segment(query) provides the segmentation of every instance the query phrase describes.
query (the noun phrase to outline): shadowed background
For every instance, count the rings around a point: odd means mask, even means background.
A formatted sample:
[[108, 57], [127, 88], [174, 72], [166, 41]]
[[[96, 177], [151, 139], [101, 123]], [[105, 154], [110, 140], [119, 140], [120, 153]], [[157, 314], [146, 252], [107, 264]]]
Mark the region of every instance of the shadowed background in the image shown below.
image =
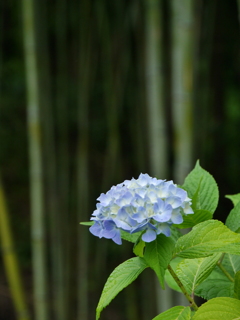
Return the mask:
[[[224, 221], [232, 203], [223, 196], [240, 192], [240, 141], [239, 137], [240, 119], [240, 42], [239, 9], [237, 1], [211, 0], [57, 0], [1, 0], [0, 5], [0, 165], [1, 177], [0, 200], [0, 320], [49, 320], [95, 320], [95, 310], [104, 284], [111, 271], [120, 263], [133, 256], [131, 243], [124, 243], [121, 247], [105, 239], [97, 239], [89, 233], [88, 228], [79, 225], [79, 221], [88, 221], [96, 205], [96, 198], [113, 185], [144, 173], [181, 184], [198, 159], [203, 167], [214, 176], [220, 188], [220, 203], [214, 218]], [[148, 320], [175, 304], [187, 303], [169, 290], [161, 291], [153, 273], [147, 269], [130, 287], [125, 289], [102, 313], [102, 320]]]

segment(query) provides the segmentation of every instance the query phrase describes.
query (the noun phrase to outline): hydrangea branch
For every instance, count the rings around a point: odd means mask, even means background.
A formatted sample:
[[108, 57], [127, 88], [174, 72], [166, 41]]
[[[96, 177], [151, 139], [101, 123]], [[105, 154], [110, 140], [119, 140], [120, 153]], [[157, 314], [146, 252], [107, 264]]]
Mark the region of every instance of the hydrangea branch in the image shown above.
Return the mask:
[[221, 257], [217, 263], [217, 265], [220, 269], [231, 282], [234, 282], [234, 279], [232, 277], [223, 266], [222, 263], [223, 259], [225, 255], [225, 253], [223, 253]]
[[170, 265], [168, 265], [168, 269], [170, 273], [185, 296], [189, 302], [191, 307], [196, 311], [198, 310], [198, 306], [196, 304], [194, 300], [188, 293], [186, 289], [179, 278]]

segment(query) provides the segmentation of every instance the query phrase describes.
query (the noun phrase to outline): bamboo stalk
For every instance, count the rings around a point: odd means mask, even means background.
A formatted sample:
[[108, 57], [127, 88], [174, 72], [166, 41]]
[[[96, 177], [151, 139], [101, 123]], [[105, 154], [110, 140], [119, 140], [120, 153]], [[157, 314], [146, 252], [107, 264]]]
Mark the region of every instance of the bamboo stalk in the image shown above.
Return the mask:
[[[38, 26], [37, 32], [39, 41], [38, 52], [39, 73], [41, 93], [40, 99], [43, 136], [42, 142], [44, 155], [43, 160], [44, 175], [45, 203], [49, 225], [50, 245], [49, 243], [50, 253], [50, 261], [52, 305], [53, 305], [54, 315], [57, 320], [63, 320], [67, 318], [66, 309], [66, 288], [65, 273], [66, 251], [64, 245], [67, 237], [63, 235], [63, 225], [65, 229], [67, 225], [63, 219], [65, 207], [62, 203], [66, 196], [59, 193], [59, 189], [64, 187], [59, 183], [57, 171], [61, 177], [62, 171], [57, 169], [57, 159], [62, 158], [57, 152], [61, 146], [62, 142], [61, 138], [62, 136], [61, 132], [63, 128], [57, 122], [59, 131], [58, 140], [56, 139], [55, 132], [56, 123], [55, 119], [59, 120], [60, 109], [62, 105], [58, 105], [59, 99], [64, 95], [64, 90], [61, 91], [60, 97], [58, 97], [59, 91], [57, 91], [56, 102], [56, 109], [54, 109], [54, 97], [52, 94], [53, 78], [50, 72], [50, 60], [48, 46], [48, 24], [41, 21], [47, 21], [48, 3], [44, 1], [36, 7], [38, 14], [37, 18]], [[57, 49], [56, 61], [59, 62], [59, 56], [64, 48]], [[62, 4], [60, 1], [57, 6], [59, 10], [62, 9]], [[61, 34], [62, 29], [58, 28], [57, 34]], [[63, 22], [61, 27], [65, 28]], [[57, 116], [53, 112], [56, 110]], [[56, 10], [54, 11], [58, 14]]]
[[70, 289], [69, 285], [70, 273], [70, 252], [69, 247], [70, 243], [69, 234], [70, 230], [68, 200], [69, 202], [69, 161], [68, 138], [68, 123], [67, 84], [67, 22], [66, 11], [68, 7], [66, 0], [62, 0], [56, 4], [56, 14], [57, 58], [56, 56], [57, 64], [56, 95], [57, 117], [57, 125], [59, 140], [59, 144], [57, 149], [58, 187], [59, 202], [60, 225], [59, 239], [60, 241], [59, 260], [61, 265], [59, 267], [59, 291], [58, 295], [59, 315], [59, 319], [63, 320], [69, 317], [69, 293]]
[[34, 296], [35, 318], [37, 320], [48, 320], [47, 294], [47, 281], [45, 259], [46, 259], [45, 246], [45, 229], [44, 220], [42, 168], [42, 164], [41, 129], [40, 124], [38, 74], [36, 52], [36, 44], [34, 20], [34, 11], [33, 0], [22, 0], [23, 18], [23, 32], [25, 51], [26, 79], [27, 85], [27, 105], [28, 127], [29, 146], [30, 166], [30, 178], [31, 200], [31, 221], [32, 243], [33, 280], [34, 288]]
[[165, 111], [163, 103], [163, 94], [162, 90], [163, 82], [162, 78], [163, 74], [161, 62], [162, 57], [161, 42], [161, 25], [160, 2], [159, 0], [145, 0], [146, 12], [146, 85], [147, 103], [149, 122], [149, 133], [150, 155], [150, 162], [152, 173], [162, 179], [167, 177], [168, 173], [167, 156], [166, 122]]
[[190, 0], [184, 0], [180, 2], [177, 0], [172, 0], [172, 52], [172, 84], [173, 126], [175, 150], [174, 179], [176, 183], [183, 183], [185, 177], [191, 168], [192, 162], [192, 138], [193, 132], [192, 127], [193, 107], [192, 103], [193, 73], [193, 2]]
[[9, 219], [9, 215], [6, 204], [5, 196], [2, 184], [0, 179], [0, 235], [2, 247], [3, 259], [11, 293], [16, 312], [16, 316], [18, 320], [29, 320], [30, 318], [26, 302], [25, 294], [20, 273], [19, 267], [18, 260], [14, 247], [13, 239]]
[[[88, 166], [89, 156], [89, 106], [93, 72], [94, 72], [94, 66], [91, 61], [92, 55], [92, 27], [89, 23], [91, 15], [91, 4], [87, 1], [83, 1], [81, 4], [81, 14], [80, 35], [79, 44], [80, 52], [78, 81], [79, 79], [78, 110], [78, 133], [77, 166], [77, 211], [79, 221], [84, 221], [88, 219], [89, 197], [89, 170]], [[89, 277], [88, 264], [89, 243], [88, 239], [88, 229], [78, 229], [78, 289], [77, 293], [78, 297], [78, 320], [88, 320], [88, 314], [89, 307], [88, 292]]]
[[[117, 25], [114, 23], [111, 24], [111, 18], [107, 10], [107, 1], [99, 1], [98, 6], [98, 27], [101, 44], [101, 62], [103, 81], [103, 101], [105, 108], [107, 131], [107, 146], [103, 176], [102, 190], [106, 190], [115, 179], [119, 180], [121, 176], [121, 168], [119, 159], [120, 153], [119, 115], [121, 111], [122, 99], [124, 91], [124, 79], [126, 70], [126, 66], [120, 64], [122, 63], [127, 65], [128, 61], [124, 61], [124, 57], [120, 62], [115, 49], [117, 34]], [[121, 3], [115, 4], [119, 6], [118, 10], [122, 11]], [[106, 65], [105, 61], [109, 61]], [[120, 32], [123, 32], [122, 28]]]
[[[174, 160], [173, 175], [175, 183], [182, 184], [192, 165], [193, 150], [193, 87], [193, 7], [193, 2], [190, 0], [184, 0], [180, 3], [176, 0], [172, 0], [172, 73], [172, 119], [173, 127], [174, 149]], [[175, 298], [177, 303], [183, 305], [186, 303], [181, 294], [175, 292]]]
[[[149, 135], [150, 171], [153, 176], [163, 179], [168, 177], [168, 170], [169, 170], [167, 161], [168, 157], [167, 150], [167, 139], [166, 116], [164, 105], [163, 90], [162, 50], [162, 19], [160, 11], [161, 7], [161, 1], [157, 0], [145, 0], [146, 14], [146, 83], [147, 105], [149, 124], [148, 126], [149, 130]], [[158, 280], [156, 280], [157, 305], [159, 314], [160, 313], [172, 307], [172, 291], [167, 286], [164, 292], [160, 289]]]
[[240, 22], [240, 0], [237, 0], [238, 8], [238, 14], [239, 24]]

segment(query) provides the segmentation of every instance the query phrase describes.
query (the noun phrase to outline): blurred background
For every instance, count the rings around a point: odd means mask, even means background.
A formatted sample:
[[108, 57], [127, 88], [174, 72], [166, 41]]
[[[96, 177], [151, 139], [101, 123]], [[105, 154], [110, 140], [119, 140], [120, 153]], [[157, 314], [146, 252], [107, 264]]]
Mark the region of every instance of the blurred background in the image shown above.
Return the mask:
[[[220, 188], [220, 203], [214, 218], [224, 221], [232, 205], [223, 195], [240, 192], [240, 54], [239, 1], [211, 0], [26, 0], [0, 0], [0, 166], [1, 176], [0, 199], [0, 320], [95, 320], [95, 310], [105, 281], [114, 268], [123, 261], [133, 256], [131, 244], [124, 242], [121, 247], [108, 240], [96, 238], [89, 233], [88, 227], [80, 226], [79, 221], [88, 221], [96, 205], [96, 198], [113, 185], [144, 173], [181, 184], [199, 159], [202, 166], [214, 176]], [[186, 302], [168, 290], [160, 291], [152, 270], [145, 270], [133, 284], [122, 291], [102, 313], [102, 320], [149, 320], [169, 307]]]

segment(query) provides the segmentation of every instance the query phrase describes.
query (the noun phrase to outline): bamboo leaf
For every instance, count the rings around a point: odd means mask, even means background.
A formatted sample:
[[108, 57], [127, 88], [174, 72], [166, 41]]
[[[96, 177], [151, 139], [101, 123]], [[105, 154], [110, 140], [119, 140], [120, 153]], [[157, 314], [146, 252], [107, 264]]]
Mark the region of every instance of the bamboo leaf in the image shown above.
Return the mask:
[[147, 263], [155, 272], [159, 280], [162, 287], [164, 288], [164, 280], [165, 270], [166, 270], [169, 263], [172, 258], [174, 247], [174, 243], [173, 239], [162, 234], [161, 234], [157, 236], [156, 240], [146, 244], [144, 256], [144, 258]]
[[222, 297], [220, 298], [216, 298], [212, 299], [205, 303], [197, 310], [192, 319], [193, 320], [217, 320], [221, 319], [228, 320], [236, 320], [240, 318], [240, 301], [236, 299], [227, 297]]
[[240, 235], [235, 233], [230, 230], [219, 221], [215, 220], [211, 220], [200, 223], [194, 227], [193, 227], [192, 231], [178, 239], [175, 249], [175, 254], [182, 257], [191, 259], [196, 258], [206, 257], [218, 252], [222, 252], [240, 255]]
[[162, 313], [154, 318], [152, 319], [155, 320], [190, 320], [191, 318], [191, 311], [190, 307], [178, 306], [176, 306]]
[[30, 316], [28, 312], [24, 289], [20, 272], [18, 258], [14, 249], [13, 237], [11, 228], [10, 223], [9, 215], [6, 203], [5, 195], [2, 184], [0, 179], [0, 239], [3, 262], [5, 267], [6, 273], [12, 297], [13, 302], [18, 320], [29, 320]]
[[96, 311], [96, 320], [98, 320], [103, 309], [115, 298], [117, 294], [134, 281], [144, 269], [148, 266], [142, 258], [138, 257], [134, 257], [126, 261], [118, 266], [110, 275], [106, 282], [101, 295]]

